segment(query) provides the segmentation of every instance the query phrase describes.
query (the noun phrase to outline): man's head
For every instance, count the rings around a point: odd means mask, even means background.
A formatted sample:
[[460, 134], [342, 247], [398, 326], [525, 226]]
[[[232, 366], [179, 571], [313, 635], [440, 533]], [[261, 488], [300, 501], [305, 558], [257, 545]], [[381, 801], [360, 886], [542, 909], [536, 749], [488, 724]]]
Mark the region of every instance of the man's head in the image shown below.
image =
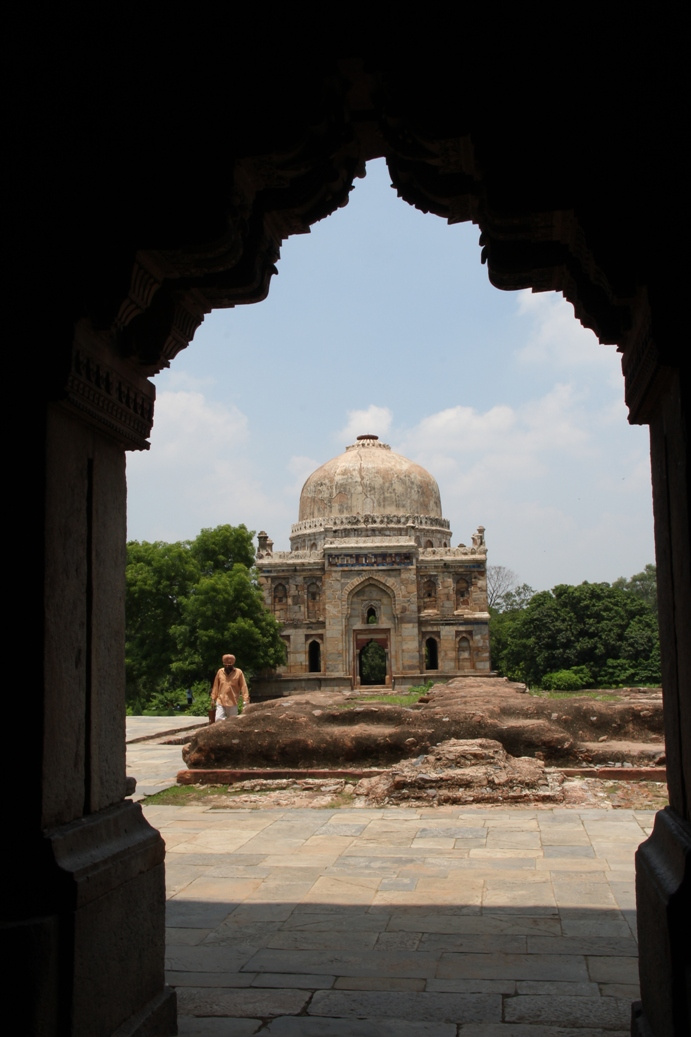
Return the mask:
[[222, 661], [224, 668], [229, 669], [233, 668], [235, 664], [235, 656], [231, 654], [223, 654]]

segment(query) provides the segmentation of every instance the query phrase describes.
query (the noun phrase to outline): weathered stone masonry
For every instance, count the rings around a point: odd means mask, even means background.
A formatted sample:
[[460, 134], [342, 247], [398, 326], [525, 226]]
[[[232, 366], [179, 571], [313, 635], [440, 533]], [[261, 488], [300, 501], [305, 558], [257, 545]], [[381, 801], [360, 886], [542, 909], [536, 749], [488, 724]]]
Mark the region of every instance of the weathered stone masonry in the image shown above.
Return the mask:
[[471, 545], [452, 548], [449, 522], [442, 517], [438, 484], [422, 467], [395, 453], [375, 436], [360, 436], [357, 442], [313, 473], [302, 488], [298, 521], [292, 528], [290, 552], [275, 552], [268, 534], [260, 533], [257, 559], [267, 604], [281, 622], [288, 655], [286, 666], [272, 679], [254, 683], [258, 694], [283, 694], [305, 687], [351, 687], [360, 684], [358, 653], [373, 639], [386, 652], [386, 685], [406, 686], [428, 678], [490, 672], [486, 578], [486, 551], [483, 526], [473, 536]]

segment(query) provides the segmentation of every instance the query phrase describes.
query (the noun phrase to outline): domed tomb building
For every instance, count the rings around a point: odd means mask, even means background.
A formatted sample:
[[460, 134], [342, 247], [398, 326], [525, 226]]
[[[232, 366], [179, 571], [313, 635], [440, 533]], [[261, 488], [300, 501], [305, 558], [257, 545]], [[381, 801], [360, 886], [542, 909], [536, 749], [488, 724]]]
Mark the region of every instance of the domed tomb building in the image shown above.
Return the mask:
[[266, 602], [282, 625], [288, 662], [274, 678], [253, 682], [259, 697], [311, 688], [350, 688], [370, 683], [404, 688], [430, 678], [443, 679], [464, 674], [485, 675], [490, 670], [484, 527], [479, 526], [470, 546], [452, 547], [449, 521], [443, 518], [437, 481], [421, 466], [396, 453], [374, 435], [364, 435], [342, 453], [317, 469], [307, 480], [301, 492], [298, 522], [292, 527], [290, 552], [275, 552], [267, 533], [259, 533], [257, 559]]

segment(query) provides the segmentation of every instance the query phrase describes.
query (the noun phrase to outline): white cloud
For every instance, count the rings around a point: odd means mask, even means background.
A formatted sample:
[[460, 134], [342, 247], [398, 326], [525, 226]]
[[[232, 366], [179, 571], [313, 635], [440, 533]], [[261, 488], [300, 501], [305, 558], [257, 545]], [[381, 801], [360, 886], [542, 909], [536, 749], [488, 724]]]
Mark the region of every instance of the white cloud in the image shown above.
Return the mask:
[[284, 488], [284, 492], [290, 499], [295, 510], [297, 510], [296, 502], [306, 480], [322, 463], [310, 457], [298, 455], [293, 455], [286, 466], [293, 478], [292, 482]]
[[390, 429], [392, 421], [392, 411], [387, 407], [382, 407], [372, 404], [368, 408], [359, 410], [351, 410], [347, 412], [348, 419], [346, 424], [339, 434], [350, 445], [359, 435], [372, 434], [382, 437], [387, 435]]
[[575, 319], [572, 305], [557, 293], [536, 293], [526, 290], [518, 293], [518, 317], [530, 321], [531, 328], [525, 345], [517, 351], [518, 360], [527, 365], [542, 365], [552, 369], [562, 368], [570, 370], [592, 368], [608, 375], [608, 381], [621, 383], [620, 367], [614, 346], [602, 346], [592, 331], [585, 328]]
[[446, 409], [423, 418], [410, 434], [420, 445], [421, 449], [438, 448], [455, 442], [462, 446], [463, 452], [472, 452], [486, 448], [487, 444], [505, 436], [510, 433], [515, 422], [515, 413], [512, 407], [501, 405], [493, 407], [483, 414], [471, 407], [461, 406]]
[[154, 426], [151, 439], [153, 449], [157, 451], [160, 463], [168, 462], [178, 466], [189, 462], [198, 463], [200, 445], [213, 456], [213, 451], [222, 450], [232, 452], [236, 446], [248, 440], [248, 418], [233, 404], [225, 405], [208, 401], [200, 391], [163, 391], [156, 401]]
[[515, 408], [507, 405], [499, 405], [482, 412], [471, 407], [459, 406], [426, 416], [414, 427], [400, 437], [401, 451], [435, 472], [466, 471], [485, 483], [491, 469], [493, 478], [501, 477], [512, 482], [542, 468], [545, 457], [557, 453], [561, 456], [588, 456], [597, 449], [593, 423], [574, 390], [568, 385], [558, 384], [543, 396]]
[[[427, 415], [396, 439], [395, 449], [426, 467], [440, 483], [443, 511], [451, 523], [455, 542], [467, 542], [477, 524], [486, 525], [491, 560], [521, 571], [521, 578], [538, 588], [557, 582], [579, 582], [583, 579], [611, 580], [627, 570], [626, 559], [650, 533], [646, 507], [633, 506], [636, 497], [650, 494], [650, 477], [645, 438], [626, 425], [618, 403], [619, 421], [613, 422], [614, 408], [594, 403], [589, 391], [560, 381], [541, 395], [516, 407], [497, 405], [485, 411], [460, 405]], [[622, 534], [617, 539], [617, 522]]]
[[268, 498], [244, 455], [249, 441], [248, 419], [236, 406], [209, 402], [200, 391], [163, 391], [157, 399], [150, 453], [128, 454], [128, 486], [129, 490], [128, 537], [136, 539], [178, 540], [195, 536], [201, 528], [225, 523], [255, 525], [268, 508]]
[[196, 375], [189, 371], [182, 370], [172, 366], [156, 377], [160, 395], [168, 393], [183, 391], [201, 391], [215, 385], [216, 379], [210, 375]]
[[[620, 356], [577, 323], [571, 305], [554, 293], [498, 293], [489, 289], [472, 233], [463, 245], [464, 227], [418, 239], [411, 225], [398, 237], [399, 208], [383, 165], [377, 162], [342, 217], [342, 230], [330, 237], [331, 221], [322, 221], [308, 239], [296, 237], [287, 244], [294, 254], [265, 304], [212, 314], [171, 368], [157, 377], [156, 423], [150, 454], [129, 456], [130, 535], [142, 539], [180, 539], [222, 522], [244, 522], [251, 528], [268, 530], [278, 549], [287, 548], [290, 525], [297, 520], [300, 488], [309, 474], [361, 434], [373, 433], [428, 469], [439, 482], [444, 513], [454, 529], [454, 542], [467, 542], [478, 524], [486, 525], [491, 560], [510, 567], [536, 587], [590, 579], [609, 579], [639, 571], [652, 555], [650, 483], [645, 430], [626, 426]], [[333, 265], [346, 255], [344, 232], [354, 246], [347, 259], [360, 275], [362, 254], [374, 255], [390, 201], [393, 209], [384, 237], [397, 245], [367, 280], [372, 294], [348, 281], [350, 267]], [[345, 283], [358, 321], [351, 325], [330, 290]], [[377, 347], [347, 355], [350, 344], [366, 325]], [[416, 273], [404, 264], [410, 256], [420, 256], [425, 265]], [[300, 350], [280, 348], [299, 328]], [[405, 296], [387, 292], [405, 285]], [[420, 218], [422, 229], [438, 225]], [[376, 241], [365, 236], [376, 226]]]

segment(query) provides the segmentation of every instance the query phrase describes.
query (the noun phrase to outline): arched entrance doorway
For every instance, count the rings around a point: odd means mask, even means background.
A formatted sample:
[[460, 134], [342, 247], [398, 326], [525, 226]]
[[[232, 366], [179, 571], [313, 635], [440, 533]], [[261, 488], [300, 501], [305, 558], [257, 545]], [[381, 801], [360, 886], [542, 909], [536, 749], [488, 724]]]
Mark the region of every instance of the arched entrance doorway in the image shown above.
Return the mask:
[[[158, 69], [153, 47], [145, 78], [113, 75], [107, 50], [80, 40], [81, 55], [98, 53], [99, 72], [82, 91], [52, 75], [52, 62], [34, 62], [36, 117], [19, 120], [30, 132], [16, 149], [18, 222], [16, 313], [32, 315], [36, 362], [31, 398], [39, 434], [25, 444], [45, 509], [41, 552], [27, 530], [22, 554], [41, 563], [28, 575], [31, 628], [43, 633], [45, 681], [36, 693], [42, 711], [31, 782], [13, 818], [13, 920], [5, 959], [15, 962], [17, 948], [43, 948], [23, 955], [19, 977], [36, 996], [26, 1000], [46, 1033], [104, 1032], [137, 1027], [169, 1032], [173, 1005], [163, 982], [163, 846], [134, 804], [124, 799], [123, 638], [124, 449], [145, 449], [155, 396], [146, 378], [170, 362], [211, 307], [256, 301], [265, 297], [282, 241], [341, 206], [364, 159], [385, 152], [396, 188], [405, 199], [452, 222], [472, 219], [480, 225], [490, 277], [501, 288], [563, 289], [583, 320], [622, 350], [631, 418], [651, 425], [670, 804], [637, 858], [643, 1019], [636, 1032], [681, 1033], [688, 1018], [688, 932], [691, 760], [689, 680], [691, 608], [688, 460], [690, 393], [679, 347], [688, 324], [677, 257], [687, 178], [680, 173], [675, 113], [682, 95], [673, 20], [645, 11], [645, 33], [625, 14], [644, 60], [633, 60], [619, 24], [606, 25], [571, 59], [561, 43], [564, 25], [542, 26], [538, 90], [525, 55], [536, 28], [528, 23], [494, 67], [492, 99], [473, 88], [480, 77], [472, 55], [485, 57], [484, 34], [469, 29], [466, 62], [438, 62], [433, 75], [402, 57], [337, 64], [301, 62], [295, 71], [242, 57], [217, 72], [202, 47], [200, 68], [188, 68], [181, 104], [167, 51]], [[200, 143], [196, 163], [165, 162], [184, 118]], [[494, 104], [518, 92], [542, 97], [550, 111], [532, 125], [521, 106]], [[38, 240], [43, 253], [60, 259], [42, 272], [43, 307], [35, 307]], [[619, 99], [628, 92], [645, 100], [645, 119], [625, 111]], [[97, 885], [110, 926], [93, 925], [93, 890]], [[156, 119], [141, 122], [133, 116], [161, 97], [162, 81], [172, 90], [156, 107]], [[229, 130], [228, 97], [243, 97], [242, 111]], [[81, 62], [62, 51], [60, 68], [72, 74]], [[544, 92], [549, 58], [560, 91]], [[37, 174], [51, 150], [50, 190]], [[596, 70], [589, 81], [580, 74], [584, 51]], [[574, 149], [575, 135], [590, 146]], [[194, 67], [195, 47], [184, 49]], [[124, 56], [113, 47], [116, 69]]]
[[[383, 685], [387, 684], [388, 668], [388, 638], [373, 639], [368, 640], [358, 651], [358, 666], [360, 685], [365, 686]], [[356, 644], [360, 645], [360, 638]]]
[[345, 624], [347, 666], [354, 686], [390, 685], [401, 653], [396, 632], [397, 627], [396, 608], [392, 590], [383, 579], [361, 577], [351, 584], [344, 602]]

